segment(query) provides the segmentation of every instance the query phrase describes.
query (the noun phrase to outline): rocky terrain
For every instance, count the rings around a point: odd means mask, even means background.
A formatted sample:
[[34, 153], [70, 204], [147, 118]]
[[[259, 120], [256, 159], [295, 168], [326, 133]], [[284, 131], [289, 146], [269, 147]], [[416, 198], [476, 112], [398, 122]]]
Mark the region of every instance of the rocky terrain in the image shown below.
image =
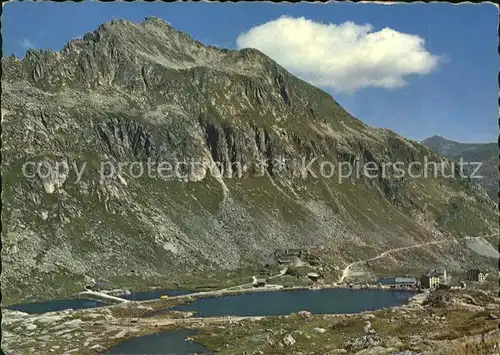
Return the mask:
[[[159, 301], [155, 301], [76, 311], [72, 310], [35, 315], [14, 311], [4, 311], [2, 349], [9, 354], [91, 354], [102, 353], [109, 347], [127, 338], [163, 331], [185, 328], [199, 330], [194, 339], [217, 353], [224, 354], [388, 354], [470, 354], [492, 355], [499, 353], [500, 341], [498, 298], [491, 293], [471, 290], [438, 290], [431, 293], [417, 294], [407, 305], [370, 312], [347, 315], [314, 315], [305, 311], [283, 316], [263, 317], [237, 317], [193, 318], [193, 313], [173, 312], [146, 318], [151, 309], [162, 306]], [[163, 302], [163, 307], [173, 306], [175, 298]], [[190, 297], [179, 296], [179, 301]]]
[[[486, 190], [493, 201], [498, 202], [499, 198], [498, 194], [499, 190], [499, 148], [497, 143], [462, 143], [446, 139], [439, 136], [433, 136], [422, 141], [421, 143], [429, 147], [438, 153], [452, 160], [459, 161], [461, 157], [464, 162], [479, 162], [483, 163], [475, 175], [483, 177], [475, 182], [479, 184]], [[467, 168], [474, 170], [473, 166]]]
[[[393, 253], [388, 259], [391, 264], [424, 267], [439, 261], [451, 270], [476, 265], [492, 268], [496, 260], [468, 248], [462, 237], [488, 235], [497, 232], [498, 216], [495, 205], [480, 186], [460, 178], [403, 178], [391, 171], [381, 174], [381, 163], [424, 161], [444, 162], [443, 170], [450, 169], [450, 162], [429, 148], [384, 129], [373, 129], [347, 113], [331, 96], [292, 75], [256, 49], [232, 51], [204, 45], [156, 18], [149, 18], [139, 24], [118, 20], [103, 24], [93, 32], [71, 41], [60, 51], [29, 50], [24, 58], [2, 57], [2, 286], [4, 303], [65, 296], [82, 289], [86, 278], [105, 279], [118, 284], [133, 277], [148, 280], [160, 276], [179, 282], [185, 274], [196, 275], [254, 265], [276, 248], [328, 247], [334, 266], [340, 270], [353, 261], [365, 260], [391, 249], [449, 238], [452, 247], [444, 243], [414, 252]], [[379, 177], [353, 176], [339, 180], [340, 170], [333, 176], [320, 176], [320, 162], [375, 163]], [[306, 165], [315, 158], [310, 170]]]
[[259, 321], [243, 320], [241, 324], [228, 325], [223, 328], [216, 325], [200, 328], [201, 334], [194, 339], [222, 354], [366, 354], [491, 354], [499, 354], [500, 332], [498, 328], [498, 299], [485, 292], [457, 290], [439, 290], [418, 295], [407, 305], [358, 314], [348, 315], [314, 315], [305, 311], [281, 317], [267, 317]]

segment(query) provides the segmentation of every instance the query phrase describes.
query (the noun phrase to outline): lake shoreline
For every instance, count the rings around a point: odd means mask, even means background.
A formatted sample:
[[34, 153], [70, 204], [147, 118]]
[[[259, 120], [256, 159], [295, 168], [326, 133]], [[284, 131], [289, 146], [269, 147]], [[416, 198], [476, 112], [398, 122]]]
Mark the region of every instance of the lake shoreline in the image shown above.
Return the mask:
[[[256, 292], [293, 291], [332, 289], [372, 290], [389, 291], [398, 292], [405, 291], [419, 293], [424, 291], [417, 289], [412, 289], [405, 287], [391, 287], [387, 285], [367, 284], [360, 285], [354, 284], [351, 285], [347, 284], [334, 285], [328, 284], [319, 284], [314, 286], [304, 286], [276, 287], [279, 285], [274, 285], [262, 287], [257, 287], [222, 289], [217, 290], [201, 291], [189, 293], [190, 291], [186, 289], [165, 289], [158, 287], [151, 287], [143, 291], [131, 291], [134, 293], [144, 293], [156, 291], [163, 291], [165, 294], [169, 292], [187, 292], [183, 294], [167, 296], [169, 300], [178, 299], [189, 297], [196, 299], [202, 298], [228, 296]], [[2, 305], [2, 308], [12, 309], [16, 310], [17, 307], [33, 304], [40, 304], [54, 302], [61, 302], [75, 300], [97, 301], [95, 299], [80, 297], [77, 293], [70, 296], [72, 297], [44, 300], [40, 300], [33, 302], [28, 302]], [[143, 305], [147, 305], [151, 303], [156, 303], [164, 301], [159, 298], [155, 298], [136, 301], [132, 295], [131, 297], [127, 297], [127, 301]], [[106, 304], [98, 306], [98, 308], [119, 306], [121, 304]], [[120, 297], [130, 290], [124, 290], [123, 294], [116, 294]], [[107, 292], [114, 295], [116, 290], [110, 290]]]
[[[410, 289], [402, 287], [397, 288], [393, 288], [385, 286], [371, 285], [359, 285], [351, 287], [342, 285], [332, 285], [326, 284], [322, 285], [319, 285], [315, 287], [296, 286], [290, 287], [259, 287], [231, 290], [225, 290], [227, 289], [212, 291], [205, 291], [169, 297], [168, 299], [179, 299], [188, 297], [194, 299], [229, 296], [256, 292], [301, 291], [309, 290], [312, 291], [330, 289], [347, 289], [355, 291], [358, 290], [377, 290], [387, 292], [412, 292], [416, 294], [425, 292], [424, 290], [414, 289]], [[136, 302], [144, 305], [161, 301], [156, 299], [151, 300], [137, 301]]]
[[[374, 299], [372, 294], [391, 292], [391, 290], [380, 290], [372, 288], [368, 290], [352, 289], [348, 288], [339, 293], [334, 292], [341, 288], [325, 287], [317, 293], [309, 288], [297, 287], [293, 289], [280, 289], [289, 293], [280, 297], [278, 302], [289, 306], [276, 310], [273, 305], [276, 305], [276, 297], [263, 296], [269, 301], [263, 309], [258, 306], [263, 304], [258, 300], [252, 303], [251, 299], [239, 299], [240, 303], [250, 304], [248, 308], [254, 308], [249, 314], [247, 309], [242, 312], [242, 308], [238, 306], [232, 310], [226, 307], [233, 301], [238, 301], [235, 297], [239, 298], [248, 295], [256, 295], [262, 292], [275, 290], [260, 289], [256, 292], [250, 292], [256, 290], [232, 290], [223, 292], [198, 294], [193, 297], [189, 295], [174, 297], [179, 299], [190, 298], [188, 308], [192, 304], [194, 309], [163, 308], [135, 319], [134, 323], [147, 327], [152, 324], [156, 327], [163, 327], [167, 324], [172, 326], [166, 332], [181, 328], [201, 329], [219, 324], [233, 324], [248, 321], [252, 323], [273, 319], [278, 320], [297, 316], [316, 317], [326, 319], [351, 319], [375, 312], [401, 307], [408, 307], [409, 302], [416, 294], [405, 290], [406, 296], [398, 300], [394, 296], [390, 302], [387, 297], [379, 294], [379, 301], [374, 303], [366, 300]], [[215, 301], [208, 308], [217, 311], [207, 314], [202, 311], [198, 312], [196, 302], [207, 300]], [[187, 317], [175, 321], [171, 318], [162, 317], [183, 316]], [[353, 312], [338, 312], [338, 309], [353, 310]], [[318, 309], [314, 306], [319, 304], [323, 304]], [[142, 302], [142, 306], [146, 307], [147, 302]], [[367, 295], [362, 291], [372, 291]], [[412, 302], [412, 306], [416, 306], [417, 302]], [[251, 304], [257, 305], [256, 309], [251, 306]], [[296, 291], [297, 295], [289, 296]], [[345, 293], [356, 293], [351, 296]], [[219, 299], [228, 296], [227, 300]], [[330, 294], [326, 291], [335, 291]], [[219, 307], [214, 304], [224, 305]], [[317, 311], [321, 308], [325, 311]], [[358, 301], [355, 296], [360, 297]], [[236, 309], [236, 313], [232, 313]]]
[[[366, 320], [371, 320], [378, 333], [387, 327], [396, 331], [407, 322], [418, 322], [422, 316], [442, 324], [442, 312], [438, 310], [427, 311], [429, 294], [448, 294], [452, 297], [471, 292], [477, 301], [486, 296], [479, 291], [457, 290], [442, 290], [438, 291], [418, 293], [394, 306], [380, 307], [354, 313], [345, 312], [333, 314], [310, 312], [306, 303], [300, 303], [296, 309], [303, 308], [307, 310], [296, 311], [282, 315], [258, 316], [208, 316], [203, 318], [193, 317], [193, 312], [173, 311], [154, 317], [144, 317], [145, 313], [155, 309], [145, 302], [130, 302], [125, 305], [116, 305], [71, 311], [60, 311], [41, 314], [27, 314], [4, 309], [4, 338], [9, 348], [21, 349], [27, 354], [49, 353], [60, 354], [81, 353], [82, 348], [94, 353], [102, 353], [124, 340], [140, 337], [144, 335], [173, 331], [185, 328], [192, 329], [199, 329], [201, 333], [193, 339], [209, 349], [222, 349], [219, 338], [230, 345], [236, 338], [230, 335], [232, 331], [236, 331], [235, 336], [251, 336], [265, 333], [266, 329], [271, 329], [289, 326], [307, 328], [300, 330], [314, 337], [322, 336], [315, 329], [326, 329], [325, 336], [330, 333], [342, 345], [350, 335], [358, 337], [363, 334], [363, 327]], [[185, 296], [175, 296], [155, 306], [166, 308], [172, 308], [180, 302], [193, 301]], [[348, 334], [338, 333], [336, 328], [331, 328], [332, 324], [342, 324], [342, 329], [347, 326], [352, 328]], [[463, 317], [459, 314], [458, 318], [446, 317], [451, 322], [462, 321]], [[242, 290], [232, 290], [221, 295], [238, 294]], [[491, 311], [484, 311], [486, 304], [481, 307], [470, 306], [483, 309], [484, 317]], [[307, 341], [296, 336], [292, 334], [297, 341]], [[378, 306], [374, 303], [365, 305], [369, 307]], [[259, 289], [256, 293], [270, 290]], [[487, 298], [484, 302], [495, 303]], [[312, 295], [316, 291], [307, 291]], [[211, 339], [211, 334], [215, 334], [215, 338]], [[436, 329], [433, 325], [429, 331]], [[465, 312], [460, 309], [454, 312]], [[362, 296], [359, 303], [363, 304]], [[208, 296], [202, 294], [199, 298]], [[336, 298], [330, 298], [334, 303]], [[469, 312], [478, 311], [474, 309]]]

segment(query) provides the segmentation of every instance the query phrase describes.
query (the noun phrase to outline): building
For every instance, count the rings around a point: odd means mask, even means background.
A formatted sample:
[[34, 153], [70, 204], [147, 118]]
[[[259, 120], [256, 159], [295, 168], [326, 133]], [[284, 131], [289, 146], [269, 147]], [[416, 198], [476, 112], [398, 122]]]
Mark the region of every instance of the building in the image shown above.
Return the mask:
[[442, 265], [431, 270], [430, 271], [433, 275], [439, 277], [440, 279], [440, 283], [442, 283], [446, 282], [447, 278], [447, 275], [446, 270]]
[[412, 277], [396, 277], [394, 280], [395, 285], [397, 286], [401, 286], [414, 287], [417, 285], [417, 281], [416, 278]]
[[294, 256], [298, 257], [302, 256], [302, 250], [300, 249], [276, 249], [274, 253], [275, 256], [279, 258], [279, 257], [286, 256]]
[[307, 262], [312, 266], [317, 266], [321, 264], [321, 259], [317, 256], [313, 254], [309, 253], [308, 253], [303, 256], [303, 259]]
[[467, 270], [467, 280], [470, 281], [483, 282], [485, 279], [487, 275], [478, 269]]
[[431, 274], [427, 274], [421, 277], [421, 284], [422, 288], [437, 288], [441, 282], [441, 279], [437, 276], [435, 276]]
[[436, 288], [440, 285], [446, 282], [447, 278], [447, 276], [446, 269], [442, 266], [440, 266], [435, 268], [428, 271], [426, 275], [424, 275], [421, 279], [421, 286], [424, 288]]
[[288, 264], [293, 263], [300, 259], [303, 255], [304, 254], [303, 250], [299, 249], [276, 249], [274, 252], [274, 257], [276, 261], [280, 264]]
[[300, 266], [304, 263], [303, 262], [299, 257], [293, 256], [287, 257], [289, 256], [286, 256], [278, 260], [278, 263], [283, 265], [296, 266], [294, 267]]
[[317, 273], [312, 272], [307, 274], [308, 278], [313, 281], [318, 281], [318, 280], [323, 278], [323, 276], [322, 275]]
[[280, 265], [286, 264], [290, 264], [292, 261], [293, 260], [289, 257], [280, 257], [282, 258], [278, 258], [277, 261]]
[[257, 278], [254, 283], [254, 286], [257, 287], [262, 287], [266, 285], [267, 283], [267, 279], [263, 278]]
[[285, 252], [286, 255], [290, 256], [301, 257], [303, 252], [301, 249], [286, 249]]

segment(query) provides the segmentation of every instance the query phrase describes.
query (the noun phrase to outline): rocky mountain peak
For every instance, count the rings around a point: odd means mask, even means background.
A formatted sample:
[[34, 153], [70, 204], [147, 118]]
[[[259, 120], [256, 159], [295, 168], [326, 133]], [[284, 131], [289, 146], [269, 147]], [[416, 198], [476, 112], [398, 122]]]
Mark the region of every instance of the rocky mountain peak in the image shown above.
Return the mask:
[[155, 16], [147, 16], [141, 24], [145, 25], [155, 26], [175, 31], [180, 32], [170, 25], [170, 23], [163, 19]]
[[[380, 167], [385, 162], [423, 160], [424, 155], [439, 162], [443, 159], [429, 149], [386, 130], [372, 129], [347, 113], [329, 94], [295, 77], [256, 49], [232, 51], [206, 46], [157, 18], [150, 18], [138, 24], [121, 20], [109, 22], [79, 39], [72, 40], [59, 52], [30, 50], [22, 61], [11, 57], [2, 58], [2, 181], [4, 205], [2, 239], [6, 251], [2, 280], [12, 299], [50, 293], [67, 284], [66, 280], [84, 274], [119, 277], [123, 271], [133, 269], [145, 277], [170, 274], [181, 275], [196, 270], [226, 269], [251, 264], [274, 249], [328, 245], [338, 261], [346, 264], [364, 254], [431, 240], [444, 233], [488, 234], [497, 220], [490, 202], [464, 181], [440, 179], [415, 180], [386, 176], [375, 178], [349, 176], [340, 182], [336, 163], [371, 162]], [[23, 176], [21, 167], [28, 161], [52, 166], [65, 161], [73, 169], [65, 174]], [[100, 169], [103, 163], [126, 163], [122, 171], [104, 179]], [[170, 164], [176, 171], [147, 171], [149, 162]], [[55, 281], [55, 265], [65, 272], [64, 282]], [[335, 167], [322, 171], [330, 176], [319, 175], [322, 161]], [[305, 165], [314, 158], [312, 169], [316, 176], [309, 174]], [[192, 167], [174, 165], [178, 162], [196, 162]], [[137, 177], [137, 164], [146, 170]], [[81, 177], [76, 173], [86, 164]], [[369, 250], [359, 248], [368, 242]], [[36, 282], [31, 275], [40, 275]]]
[[[423, 140], [421, 143], [427, 146], [436, 152], [454, 161], [458, 161], [482, 163], [476, 174], [483, 177], [477, 180], [480, 186], [484, 187], [493, 201], [498, 201], [498, 180], [499, 176], [498, 167], [498, 155], [499, 151], [497, 143], [463, 143], [451, 140], [436, 135]], [[467, 169], [474, 170], [473, 166]]]
[[[160, 68], [174, 70], [184, 70], [192, 68], [209, 68], [217, 71], [235, 73], [250, 76], [256, 76], [265, 74], [274, 76], [277, 71], [287, 72], [262, 53], [255, 49], [244, 49], [236, 51], [207, 46], [185, 33], [174, 28], [164, 20], [156, 17], [149, 17], [139, 24], [124, 20], [112, 20], [101, 25], [95, 30], [79, 38], [70, 40], [59, 53], [50, 50], [30, 49], [22, 61], [23, 65], [16, 72], [16, 77], [35, 82], [36, 86], [44, 90], [57, 91], [64, 87], [87, 88], [115, 83], [127, 87], [142, 73]], [[19, 65], [2, 57], [2, 66]], [[7, 70], [11, 75], [13, 70]], [[115, 80], [117, 76], [121, 79]]]
[[422, 141], [430, 144], [437, 145], [441, 145], [446, 146], [444, 145], [454, 144], [458, 143], [458, 142], [444, 138], [444, 137], [438, 135], [434, 135]]

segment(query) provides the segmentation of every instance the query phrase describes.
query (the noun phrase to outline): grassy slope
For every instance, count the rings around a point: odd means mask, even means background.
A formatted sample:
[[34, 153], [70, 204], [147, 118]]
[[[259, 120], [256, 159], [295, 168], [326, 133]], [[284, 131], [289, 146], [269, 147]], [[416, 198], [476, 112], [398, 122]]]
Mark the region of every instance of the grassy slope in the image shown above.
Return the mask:
[[[231, 197], [244, 212], [240, 221], [225, 220], [226, 226], [233, 231], [245, 224], [250, 229], [253, 245], [267, 245], [263, 251], [272, 251], [274, 242], [269, 241], [270, 226], [276, 225], [284, 229], [289, 245], [313, 242], [317, 233], [327, 240], [337, 240], [344, 248], [342, 260], [360, 260], [406, 243], [414, 244], [432, 240], [433, 236], [415, 224], [411, 216], [389, 202], [378, 189], [360, 181], [338, 184], [334, 179], [301, 181], [294, 186], [293, 191], [284, 185], [277, 189], [273, 180], [269, 176], [226, 181]], [[39, 216], [31, 215], [32, 227], [45, 232], [47, 236], [53, 236], [52, 243], [58, 243], [59, 235], [79, 235], [72, 243], [82, 259], [88, 254], [105, 252], [106, 246], [100, 245], [95, 236], [107, 232], [127, 257], [169, 274], [175, 274], [167, 254], [153, 243], [154, 232], [133, 215], [123, 216], [107, 212], [95, 196], [82, 196], [68, 184], [67, 192], [81, 203], [80, 218], [72, 219], [72, 223], [60, 226], [58, 222], [43, 221]], [[196, 235], [200, 233], [217, 233], [210, 226], [224, 208], [221, 186], [213, 180], [196, 183], [169, 182], [147, 179], [134, 183], [136, 188], [134, 208], [149, 210], [153, 200], [156, 214], [159, 211], [174, 221], [179, 229], [187, 235]], [[481, 235], [489, 230], [478, 214], [493, 216], [493, 211], [485, 211], [482, 205], [471, 203], [457, 203], [453, 198], [447, 203], [440, 200], [440, 194], [431, 192], [441, 183], [437, 181], [425, 181], [421, 184], [412, 184], [405, 186], [411, 193], [424, 195], [441, 229], [451, 232], [453, 236], [466, 235]], [[82, 286], [66, 282], [61, 285], [61, 277], [54, 279], [48, 275], [47, 288], [38, 289], [36, 295], [64, 295]], [[372, 240], [368, 247], [353, 240], [338, 240], [344, 232], [332, 230], [330, 239], [325, 233], [331, 218], [343, 221], [342, 226], [349, 234]], [[115, 280], [127, 280], [128, 267], [117, 259], [114, 271], [105, 270]], [[7, 300], [28, 297], [22, 289], [29, 286], [30, 280], [24, 287], [22, 280], [16, 291], [6, 292], [4, 296]], [[52, 194], [42, 200], [47, 209], [57, 200]], [[150, 277], [144, 284], [160, 279], [169, 286], [166, 275]], [[243, 237], [234, 241], [244, 250], [248, 249], [248, 243]], [[322, 214], [308, 208], [311, 202], [320, 204]], [[283, 245], [281, 234], [270, 238], [277, 244]], [[406, 253], [407, 264], [411, 266], [411, 257], [422, 254], [418, 253]], [[106, 262], [99, 268], [93, 270], [98, 275], [108, 263]], [[198, 267], [203, 275], [203, 257]], [[72, 276], [62, 269], [60, 275]], [[343, 266], [341, 260], [336, 260], [337, 267]], [[98, 227], [100, 223], [105, 223], [105, 229]], [[254, 254], [245, 261], [259, 257]], [[336, 244], [326, 244], [336, 250]], [[147, 238], [151, 238], [151, 243], [146, 243]], [[183, 278], [174, 277], [179, 282]], [[244, 278], [251, 276], [249, 271]], [[193, 216], [197, 222], [193, 225]], [[7, 213], [15, 209], [7, 209]], [[451, 208], [453, 215], [449, 216]]]
[[[181, 279], [186, 272], [203, 274], [218, 269], [253, 266], [263, 255], [278, 247], [326, 244], [337, 258], [336, 267], [375, 255], [392, 247], [432, 240], [436, 235], [415, 222], [415, 214], [427, 214], [431, 226], [435, 219], [438, 228], [456, 236], [485, 234], [495, 222], [495, 212], [471, 194], [465, 195], [466, 184], [439, 180], [395, 182], [391, 189], [386, 181], [346, 181], [340, 184], [331, 179], [292, 180], [292, 189], [273, 177], [225, 179], [230, 195], [224, 200], [222, 186], [213, 179], [197, 183], [125, 178], [129, 183], [126, 188], [115, 182], [110, 189], [119, 195], [108, 200], [100, 187], [89, 183], [95, 176], [85, 177], [90, 186], [88, 195], [69, 178], [61, 194], [45, 195], [37, 179], [27, 181], [19, 176], [22, 161], [38, 156], [63, 155], [80, 162], [89, 161], [97, 168], [105, 153], [119, 159], [144, 159], [148, 153], [145, 145], [126, 150], [117, 136], [129, 132], [132, 138], [144, 132], [155, 142], [170, 153], [185, 157], [198, 157], [203, 143], [192, 137], [201, 124], [211, 124], [219, 133], [219, 154], [229, 145], [225, 138], [228, 127], [233, 133], [232, 140], [238, 143], [246, 138], [248, 145], [237, 148], [242, 155], [249, 154], [256, 143], [251, 129], [263, 129], [267, 135], [266, 149], [275, 156], [282, 154], [319, 156], [334, 160], [349, 160], [361, 154], [368, 160], [385, 161], [422, 159], [429, 151], [386, 130], [371, 129], [351, 116], [326, 93], [292, 76], [268, 58], [255, 51], [232, 52], [226, 70], [203, 67], [176, 70], [146, 62], [141, 64], [155, 72], [144, 92], [122, 77], [109, 86], [92, 83], [93, 68], [76, 66], [79, 54], [69, 48], [59, 63], [54, 54], [31, 54], [24, 62], [2, 58], [6, 78], [15, 82], [6, 86], [4, 106], [11, 112], [2, 123], [7, 148], [3, 165], [3, 219], [13, 230], [14, 239], [33, 231], [38, 249], [23, 246], [28, 258], [50, 265], [56, 263], [45, 255], [64, 250], [67, 277], [74, 275], [80, 281], [84, 269], [92, 277], [111, 277], [126, 281], [128, 269], [138, 270], [147, 279]], [[142, 48], [155, 38], [155, 31], [142, 43], [133, 36], [138, 27], [117, 23], [82, 42], [80, 50], [120, 71], [135, 73], [140, 69], [133, 60], [135, 44]], [[44, 272], [36, 282], [17, 264], [21, 274], [10, 276], [6, 299], [25, 299], [66, 294], [82, 285], [71, 282], [53, 285], [51, 276]], [[106, 61], [110, 43], [131, 44], [113, 48], [126, 54], [123, 62]], [[233, 68], [262, 62], [262, 74], [243, 75]], [[115, 139], [111, 152], [95, 130], [100, 123], [109, 125], [108, 140]], [[45, 75], [36, 81], [29, 71], [38, 65], [47, 64], [45, 73], [53, 73], [53, 86]], [[67, 91], [57, 84], [67, 80], [62, 73], [69, 68], [78, 71]], [[166, 249], [163, 239], [173, 241], [186, 253], [180, 256]], [[286, 90], [292, 105], [283, 101], [282, 87]], [[47, 221], [39, 217], [41, 209], [50, 212]], [[10, 234], [5, 240], [5, 247], [13, 247]], [[250, 104], [242, 107], [244, 91]], [[55, 206], [62, 202], [64, 206], [62, 215]], [[27, 96], [33, 105], [23, 104]], [[24, 225], [16, 229], [14, 221]], [[259, 92], [265, 100], [257, 100]]]

